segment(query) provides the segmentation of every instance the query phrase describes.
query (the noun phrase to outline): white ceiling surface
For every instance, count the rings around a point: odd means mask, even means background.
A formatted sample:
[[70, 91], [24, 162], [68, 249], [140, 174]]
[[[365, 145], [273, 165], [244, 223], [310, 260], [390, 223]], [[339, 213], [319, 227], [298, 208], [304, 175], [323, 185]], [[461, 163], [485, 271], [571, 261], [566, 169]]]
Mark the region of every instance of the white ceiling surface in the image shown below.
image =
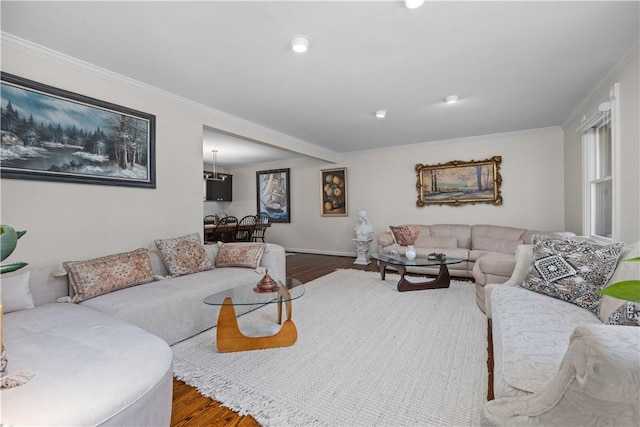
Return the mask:
[[[637, 46], [640, 38], [639, 5], [638, 1], [537, 2], [428, 1], [418, 9], [408, 10], [401, 1], [321, 1], [77, 2], [1, 2], [3, 31], [229, 114], [338, 153], [562, 125], [617, 64]], [[310, 50], [304, 54], [293, 54], [288, 47], [289, 40], [300, 33], [310, 37]], [[461, 97], [457, 104], [446, 104], [442, 100], [453, 93]], [[386, 120], [377, 119], [373, 113], [381, 108], [389, 111]], [[223, 163], [221, 146], [218, 163]]]

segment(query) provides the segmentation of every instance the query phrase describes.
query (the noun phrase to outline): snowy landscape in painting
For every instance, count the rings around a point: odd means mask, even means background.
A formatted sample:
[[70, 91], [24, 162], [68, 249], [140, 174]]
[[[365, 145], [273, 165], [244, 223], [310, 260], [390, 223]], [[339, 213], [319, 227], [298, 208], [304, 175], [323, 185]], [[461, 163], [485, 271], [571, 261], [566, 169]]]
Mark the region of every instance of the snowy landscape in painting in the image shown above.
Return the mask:
[[99, 177], [117, 180], [139, 180], [146, 183], [150, 178], [150, 124], [148, 120], [123, 113], [43, 93], [3, 82], [1, 86], [1, 126], [0, 165], [4, 172], [11, 170], [27, 172], [46, 172], [48, 176], [57, 174], [80, 177]]

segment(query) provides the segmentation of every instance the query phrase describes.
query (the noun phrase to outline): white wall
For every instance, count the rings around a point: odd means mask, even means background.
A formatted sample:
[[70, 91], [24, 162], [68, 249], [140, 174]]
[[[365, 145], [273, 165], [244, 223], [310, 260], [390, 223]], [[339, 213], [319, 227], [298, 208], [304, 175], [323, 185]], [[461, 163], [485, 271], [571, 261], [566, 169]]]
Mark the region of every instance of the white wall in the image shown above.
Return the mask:
[[[315, 160], [298, 160], [293, 162], [256, 165], [234, 170], [234, 201], [229, 209], [236, 215], [256, 211], [255, 171], [289, 167], [291, 171], [291, 224], [274, 224], [268, 232], [269, 240], [277, 242], [292, 250], [337, 254], [355, 254], [353, 242], [357, 210], [365, 209], [373, 223], [376, 235], [386, 230], [387, 226], [411, 223], [427, 224], [446, 223], [503, 225], [541, 230], [564, 230], [563, 179], [563, 137], [561, 128], [551, 128], [531, 131], [407, 146], [393, 149], [340, 155], [337, 165]], [[416, 207], [417, 197], [415, 163], [434, 164], [457, 160], [482, 160], [496, 155], [503, 156], [501, 165], [503, 205], [497, 206], [486, 204], [451, 206], [430, 205], [423, 207]], [[335, 167], [347, 167], [348, 217], [321, 217], [320, 212], [320, 170]]]
[[578, 234], [582, 234], [582, 150], [581, 135], [576, 131], [584, 115], [596, 108], [599, 101], [609, 90], [615, 81], [619, 83], [620, 133], [620, 150], [619, 154], [620, 176], [620, 240], [626, 242], [633, 242], [640, 239], [640, 77], [640, 56], [636, 53], [620, 70], [602, 84], [577, 112], [574, 119], [563, 125], [564, 132], [565, 208], [565, 220], [567, 227]]
[[67, 260], [80, 260], [149, 246], [154, 239], [171, 237], [202, 231], [203, 204], [202, 157], [203, 126], [224, 129], [260, 140], [268, 144], [275, 141], [315, 157], [333, 159], [335, 155], [305, 142], [166, 94], [92, 66], [2, 33], [2, 71], [59, 88], [156, 115], [156, 155], [157, 189], [149, 189], [4, 179], [0, 183], [1, 198], [0, 221], [28, 231], [9, 260], [22, 260], [36, 266], [57, 263]]

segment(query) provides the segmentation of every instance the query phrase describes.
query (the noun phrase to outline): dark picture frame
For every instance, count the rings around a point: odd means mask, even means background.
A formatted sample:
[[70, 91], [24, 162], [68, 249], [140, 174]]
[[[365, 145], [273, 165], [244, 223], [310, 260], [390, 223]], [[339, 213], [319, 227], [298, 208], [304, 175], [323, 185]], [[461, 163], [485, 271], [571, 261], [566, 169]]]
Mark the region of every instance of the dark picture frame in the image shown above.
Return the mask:
[[456, 206], [464, 204], [488, 203], [500, 206], [503, 202], [500, 188], [502, 183], [502, 178], [500, 172], [501, 156], [494, 157], [479, 161], [453, 161], [441, 164], [432, 165], [416, 164], [415, 168], [418, 177], [416, 185], [418, 193], [417, 207], [436, 204], [440, 205], [447, 204]]
[[270, 222], [283, 223], [291, 223], [290, 198], [290, 168], [280, 169], [256, 171], [256, 178], [257, 214], [265, 213], [269, 216]]
[[0, 174], [1, 178], [149, 188], [156, 188], [155, 151], [155, 115], [142, 112], [68, 91], [2, 72], [0, 76], [0, 99], [2, 110]]
[[348, 216], [347, 171], [345, 166], [340, 168], [326, 169], [320, 171], [321, 186], [320, 190], [321, 198], [321, 216], [333, 217]]

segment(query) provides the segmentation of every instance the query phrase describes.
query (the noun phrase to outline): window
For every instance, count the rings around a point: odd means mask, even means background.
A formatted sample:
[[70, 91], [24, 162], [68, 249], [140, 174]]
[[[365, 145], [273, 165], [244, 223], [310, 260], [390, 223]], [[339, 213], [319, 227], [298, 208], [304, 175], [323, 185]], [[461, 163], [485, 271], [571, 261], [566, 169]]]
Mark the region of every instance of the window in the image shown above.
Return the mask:
[[598, 240], [610, 241], [616, 239], [616, 199], [614, 191], [616, 187], [614, 154], [616, 146], [615, 139], [615, 96], [617, 85], [611, 90], [611, 101], [602, 102], [598, 107], [598, 111], [592, 114], [589, 120], [585, 120], [579, 130], [582, 134], [583, 152], [583, 192], [584, 196], [583, 207], [583, 235]]

